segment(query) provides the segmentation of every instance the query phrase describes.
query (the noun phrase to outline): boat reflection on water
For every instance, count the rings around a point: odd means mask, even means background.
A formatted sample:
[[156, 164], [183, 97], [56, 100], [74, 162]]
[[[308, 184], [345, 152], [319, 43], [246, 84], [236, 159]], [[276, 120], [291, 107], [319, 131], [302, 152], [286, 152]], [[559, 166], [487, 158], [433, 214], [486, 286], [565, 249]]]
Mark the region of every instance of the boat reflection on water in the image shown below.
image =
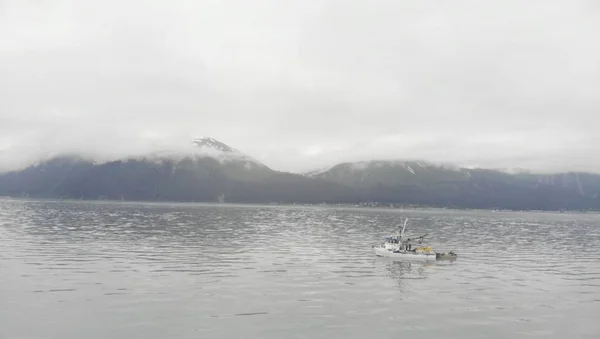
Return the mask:
[[405, 290], [407, 287], [408, 280], [426, 279], [429, 272], [426, 271], [431, 264], [427, 262], [394, 261], [386, 260], [385, 266], [386, 270], [386, 276], [396, 282], [397, 285], [401, 292], [406, 292]]
[[408, 281], [413, 280], [428, 279], [437, 272], [439, 272], [439, 268], [445, 266], [454, 264], [454, 260], [444, 260], [424, 261], [402, 260], [396, 260], [389, 258], [383, 258], [381, 257], [376, 260], [380, 262], [380, 264], [385, 265], [386, 272], [386, 276], [397, 282], [399, 288], [403, 291]]
[[427, 278], [427, 269], [437, 264], [434, 262], [422, 262], [400, 261], [390, 261], [386, 264], [386, 268], [388, 272], [390, 277], [396, 279], [423, 279]]

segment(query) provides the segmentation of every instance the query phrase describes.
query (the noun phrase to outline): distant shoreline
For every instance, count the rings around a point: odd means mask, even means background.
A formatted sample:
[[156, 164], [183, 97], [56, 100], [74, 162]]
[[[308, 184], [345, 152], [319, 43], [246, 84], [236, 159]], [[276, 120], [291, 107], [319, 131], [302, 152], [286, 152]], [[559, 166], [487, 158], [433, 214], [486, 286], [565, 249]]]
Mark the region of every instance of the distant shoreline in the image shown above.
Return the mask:
[[383, 206], [388, 204], [382, 204], [378, 205], [368, 204], [344, 204], [322, 203], [261, 203], [239, 202], [226, 202], [222, 203], [207, 201], [161, 201], [139, 200], [90, 199], [75, 199], [28, 197], [22, 197], [0, 196], [0, 201], [46, 202], [67, 203], [89, 203], [119, 205], [166, 205], [189, 206], [233, 207], [319, 207], [364, 210], [413, 212], [426, 211], [471, 212], [506, 213], [542, 213], [565, 214], [600, 214], [600, 211], [592, 210], [545, 210], [523, 209], [519, 210], [505, 209], [460, 208], [408, 205], [400, 206]]

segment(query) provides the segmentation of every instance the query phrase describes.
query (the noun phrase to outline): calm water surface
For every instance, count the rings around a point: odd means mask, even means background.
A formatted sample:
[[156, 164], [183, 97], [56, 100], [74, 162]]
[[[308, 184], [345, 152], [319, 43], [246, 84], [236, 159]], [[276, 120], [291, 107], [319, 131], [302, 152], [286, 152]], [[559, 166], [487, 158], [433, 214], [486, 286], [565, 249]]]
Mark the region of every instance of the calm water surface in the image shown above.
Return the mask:
[[[459, 338], [600, 338], [600, 216], [576, 214], [371, 210], [318, 207], [271, 207], [106, 203], [0, 200], [0, 338], [128, 338], [363, 338], [378, 337]], [[438, 251], [456, 250], [460, 256], [455, 262], [409, 263], [374, 257], [371, 246], [395, 231], [403, 216], [410, 216], [409, 233], [430, 233], [429, 243]]]

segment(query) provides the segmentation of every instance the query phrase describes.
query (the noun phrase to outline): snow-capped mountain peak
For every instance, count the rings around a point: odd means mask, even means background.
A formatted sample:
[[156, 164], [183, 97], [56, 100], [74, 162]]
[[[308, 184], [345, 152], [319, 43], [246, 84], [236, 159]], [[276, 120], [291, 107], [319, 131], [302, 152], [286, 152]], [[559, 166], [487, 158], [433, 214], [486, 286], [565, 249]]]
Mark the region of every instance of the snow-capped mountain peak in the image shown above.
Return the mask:
[[224, 143], [211, 137], [192, 137], [190, 142], [183, 147], [177, 146], [166, 148], [160, 151], [155, 151], [149, 154], [129, 158], [132, 159], [145, 160], [159, 163], [163, 163], [165, 160], [179, 162], [188, 159], [196, 162], [208, 158], [212, 158], [222, 164], [232, 164], [241, 165], [248, 170], [269, 168], [252, 157], [247, 155], [240, 151], [231, 147]]
[[194, 148], [193, 154], [197, 156], [214, 158], [222, 162], [242, 162], [246, 168], [259, 167], [264, 167], [264, 165], [255, 159], [232, 147], [212, 137], [202, 136], [204, 137], [196, 137], [192, 138], [192, 144]]
[[197, 147], [204, 149], [210, 149], [219, 151], [224, 152], [236, 152], [236, 150], [225, 144], [211, 137], [196, 137], [192, 139], [192, 144]]

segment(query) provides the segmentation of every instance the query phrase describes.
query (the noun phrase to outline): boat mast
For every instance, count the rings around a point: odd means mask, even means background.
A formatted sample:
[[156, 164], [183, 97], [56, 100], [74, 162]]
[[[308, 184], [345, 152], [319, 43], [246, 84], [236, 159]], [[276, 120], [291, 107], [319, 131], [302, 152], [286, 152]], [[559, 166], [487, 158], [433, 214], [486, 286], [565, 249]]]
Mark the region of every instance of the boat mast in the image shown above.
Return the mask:
[[404, 237], [406, 225], [407, 225], [408, 218], [406, 218], [400, 234], [399, 237], [399, 239], [402, 239]]

